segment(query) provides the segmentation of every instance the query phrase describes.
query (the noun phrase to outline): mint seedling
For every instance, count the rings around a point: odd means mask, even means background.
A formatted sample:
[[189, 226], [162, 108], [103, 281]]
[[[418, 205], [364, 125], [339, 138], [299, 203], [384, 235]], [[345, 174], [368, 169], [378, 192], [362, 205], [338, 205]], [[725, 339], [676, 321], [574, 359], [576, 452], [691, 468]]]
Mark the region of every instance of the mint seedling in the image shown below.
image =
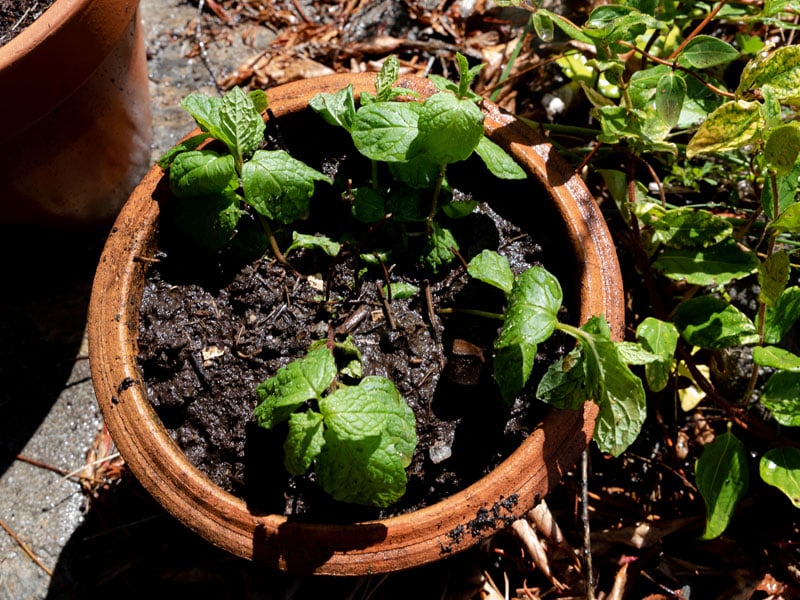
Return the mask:
[[[239, 88], [233, 88], [221, 98], [192, 93], [181, 102], [182, 106], [195, 120], [202, 132], [176, 145], [161, 158], [158, 164], [169, 171], [170, 188], [177, 201], [176, 214], [181, 231], [201, 247], [211, 250], [223, 248], [236, 233], [242, 216], [251, 211], [264, 218], [268, 235], [269, 221], [288, 224], [306, 216], [317, 180], [331, 183], [330, 178], [291, 156], [283, 150], [263, 150], [265, 123], [260, 113], [267, 108], [267, 99], [263, 90], [247, 94]], [[223, 151], [196, 148], [212, 138], [225, 146]]]
[[294, 360], [256, 388], [260, 403], [254, 411], [258, 424], [269, 429], [288, 421], [288, 433], [284, 444], [285, 466], [293, 475], [302, 475], [313, 466], [319, 485], [338, 501], [386, 507], [404, 495], [406, 484], [405, 468], [410, 464], [417, 442], [414, 414], [391, 381], [383, 377], [369, 376], [360, 379], [356, 385], [346, 385], [342, 380], [342, 375], [360, 373], [360, 355], [351, 342], [334, 345], [344, 356], [345, 366], [339, 367], [333, 351], [325, 345], [312, 348], [304, 358]]
[[656, 363], [661, 357], [646, 350], [638, 344], [612, 341], [607, 322], [600, 316], [593, 317], [580, 328], [558, 321], [563, 296], [559, 281], [543, 267], [533, 267], [515, 277], [507, 260], [496, 252], [485, 250], [469, 262], [468, 271], [471, 276], [503, 291], [507, 299], [507, 307], [502, 328], [495, 344], [494, 374], [502, 395], [509, 404], [520, 393], [531, 375], [538, 345], [559, 330], [577, 339], [579, 345], [564, 358], [550, 366], [538, 386], [537, 395], [541, 400], [560, 408], [578, 409], [588, 398], [593, 398], [601, 408], [593, 438], [601, 450], [619, 455], [635, 440], [646, 416], [646, 399], [642, 382], [627, 365]]

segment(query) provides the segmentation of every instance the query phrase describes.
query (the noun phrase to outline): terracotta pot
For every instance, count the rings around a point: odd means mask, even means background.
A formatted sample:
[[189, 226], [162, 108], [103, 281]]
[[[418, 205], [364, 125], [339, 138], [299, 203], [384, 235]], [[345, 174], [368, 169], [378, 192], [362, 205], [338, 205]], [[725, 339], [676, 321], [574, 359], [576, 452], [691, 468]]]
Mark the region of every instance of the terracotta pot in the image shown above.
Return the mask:
[[[417, 511], [384, 520], [341, 525], [301, 523], [280, 515], [253, 514], [242, 500], [221, 490], [192, 466], [164, 428], [148, 402], [137, 362], [138, 313], [148, 258], [153, 255], [159, 207], [154, 195], [165, 173], [155, 166], [137, 187], [116, 222], [99, 263], [92, 294], [89, 319], [90, 360], [96, 393], [108, 427], [121, 453], [140, 482], [169, 512], [213, 543], [237, 555], [295, 573], [353, 575], [391, 571], [420, 565], [468, 548], [527, 511], [571, 469], [590, 440], [596, 415], [596, 405], [588, 401], [582, 411], [553, 411], [511, 456], [484, 478], [450, 498]], [[571, 172], [549, 144], [536, 132], [487, 102], [485, 128], [491, 139], [510, 151], [543, 186], [550, 198], [536, 198], [539, 202], [551, 201], [567, 225], [579, 276], [580, 320], [603, 313], [609, 321], [615, 336], [621, 336], [623, 326], [623, 295], [617, 257], [603, 217], [581, 180]], [[272, 111], [277, 118], [304, 110], [310, 98], [318, 92], [334, 92], [352, 82], [356, 93], [375, 88], [372, 74], [337, 75], [287, 84], [267, 91]], [[400, 84], [428, 96], [432, 91], [431, 83], [424, 79], [405, 77]]]
[[151, 121], [149, 87], [143, 33], [138, 14], [138, 0], [58, 0], [39, 18], [0, 49], [0, 89], [4, 90], [2, 100], [4, 124], [0, 132], [0, 223], [12, 225], [79, 226], [105, 223], [109, 226], [129, 194], [151, 163]]

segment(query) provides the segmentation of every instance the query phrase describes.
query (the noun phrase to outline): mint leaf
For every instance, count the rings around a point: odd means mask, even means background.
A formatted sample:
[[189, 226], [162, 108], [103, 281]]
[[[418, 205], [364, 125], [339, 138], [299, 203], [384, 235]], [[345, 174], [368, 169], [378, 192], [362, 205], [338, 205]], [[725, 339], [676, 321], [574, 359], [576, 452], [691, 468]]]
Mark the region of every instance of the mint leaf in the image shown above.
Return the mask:
[[259, 425], [268, 429], [288, 419], [290, 414], [307, 401], [313, 399], [320, 399], [336, 377], [337, 370], [333, 354], [326, 348], [321, 348], [310, 352], [304, 357], [296, 360], [279, 369], [274, 376], [257, 386], [256, 391], [260, 403], [255, 409], [254, 414]]
[[711, 444], [706, 445], [696, 464], [695, 470], [697, 485], [706, 505], [707, 513], [705, 530], [701, 538], [706, 540], [716, 538], [727, 528], [737, 504], [746, 491], [749, 483], [749, 475], [746, 452], [743, 444], [729, 431], [717, 437]]
[[208, 140], [210, 136], [206, 133], [200, 133], [180, 142], [171, 148], [160, 157], [157, 163], [159, 167], [166, 170], [172, 163], [176, 156], [182, 153], [195, 149], [204, 142]]
[[178, 228], [182, 235], [203, 250], [214, 251], [221, 249], [230, 241], [237, 229], [237, 225], [245, 212], [240, 208], [241, 198], [232, 191], [228, 190], [216, 195], [181, 198], [176, 198], [175, 209], [175, 215]]
[[297, 233], [297, 231], [292, 231], [292, 243], [286, 250], [284, 254], [288, 254], [297, 249], [318, 249], [330, 256], [337, 256], [341, 249], [341, 244], [338, 243], [325, 236], [321, 236]]
[[302, 475], [307, 471], [313, 461], [321, 452], [325, 442], [323, 434], [323, 419], [322, 414], [310, 410], [300, 413], [294, 413], [290, 415], [288, 425], [288, 433], [283, 445], [284, 453], [284, 464], [288, 472], [294, 475]]
[[453, 249], [458, 250], [458, 245], [452, 233], [449, 229], [443, 228], [435, 221], [431, 223], [431, 233], [423, 250], [423, 259], [425, 263], [434, 273], [438, 273], [439, 269], [453, 260], [454, 256]]
[[565, 357], [550, 365], [539, 383], [537, 390], [537, 397], [544, 402], [561, 409], [579, 409], [590, 397], [590, 393], [586, 386], [584, 361], [582, 348], [578, 346]]
[[538, 344], [548, 339], [553, 332], [558, 321], [557, 317], [563, 298], [563, 293], [557, 279], [545, 269], [539, 266], [528, 269], [519, 276], [508, 298], [508, 305], [505, 323], [495, 343], [495, 348], [499, 349], [519, 344]]
[[401, 162], [406, 160], [410, 146], [419, 133], [418, 128], [419, 113], [421, 105], [415, 102], [381, 102], [362, 106], [356, 113], [351, 132], [353, 141], [359, 152], [371, 160], [390, 162]]
[[478, 155], [483, 161], [491, 173], [497, 177], [503, 179], [525, 179], [527, 175], [526, 171], [504, 150], [499, 146], [484, 136], [480, 138], [475, 150]]
[[648, 363], [645, 367], [645, 375], [649, 388], [655, 392], [663, 390], [667, 385], [672, 368], [673, 358], [679, 336], [678, 329], [671, 323], [662, 321], [653, 317], [647, 317], [639, 325], [636, 332], [637, 339], [643, 347], [659, 357], [658, 361]]
[[416, 431], [416, 419], [413, 411], [398, 391], [394, 384], [388, 378], [377, 376], [366, 376], [359, 385], [366, 393], [373, 394], [382, 401], [384, 409], [385, 419], [384, 429], [382, 433], [382, 446], [389, 452], [397, 454], [403, 467], [410, 465], [418, 441]]
[[310, 107], [323, 117], [326, 122], [332, 125], [341, 127], [350, 132], [352, 129], [356, 111], [352, 84], [333, 94], [321, 93], [314, 96], [309, 102]]
[[498, 349], [494, 359], [494, 365], [493, 369], [495, 378], [504, 401], [509, 405], [513, 403], [514, 399], [519, 395], [530, 377], [536, 357], [537, 344], [521, 342], [510, 344]]
[[600, 409], [595, 428], [594, 439], [602, 451], [619, 457], [638, 436], [646, 416], [646, 397], [641, 379], [635, 375], [623, 361], [618, 351], [617, 344], [610, 339], [610, 330], [606, 321], [599, 317], [593, 317], [580, 329], [590, 335], [590, 339], [579, 338], [584, 352], [587, 386]]
[[211, 150], [182, 152], [175, 157], [169, 172], [170, 189], [177, 198], [216, 194], [228, 189], [232, 190], [238, 188], [238, 176], [235, 169], [234, 158], [230, 155], [221, 156]]
[[413, 141], [408, 152], [409, 157], [421, 155], [438, 164], [448, 164], [464, 160], [472, 154], [484, 133], [483, 123], [484, 115], [472, 100], [460, 100], [449, 92], [439, 92], [429, 97], [422, 105], [418, 122], [419, 134]]
[[225, 143], [239, 163], [246, 157], [252, 154], [264, 139], [265, 124], [259, 112], [250, 97], [240, 87], [234, 87], [225, 94], [219, 107], [219, 119], [218, 130], [221, 135], [219, 139]]
[[324, 418], [326, 427], [335, 431], [338, 437], [344, 440], [350, 439], [357, 440], [380, 435], [385, 423], [385, 409], [383, 401], [374, 394], [369, 393], [359, 386], [343, 386], [319, 401], [319, 408]]
[[326, 444], [316, 461], [315, 470], [319, 483], [325, 491], [338, 501], [366, 505], [382, 507], [388, 506], [401, 497], [405, 492], [407, 481], [405, 471], [400, 456], [392, 452], [390, 447], [381, 446], [382, 438], [377, 436], [356, 440], [340, 438], [333, 430], [326, 430], [324, 435]]
[[277, 222], [286, 224], [291, 223], [305, 216], [308, 212], [315, 181], [332, 182], [330, 178], [292, 157], [283, 150], [272, 151], [258, 150], [244, 166], [242, 176], [242, 182], [246, 202], [261, 214]]
[[514, 284], [515, 278], [507, 258], [497, 252], [485, 249], [481, 253], [475, 256], [468, 265], [468, 274], [472, 277], [495, 287], [503, 291], [506, 296], [510, 295]]

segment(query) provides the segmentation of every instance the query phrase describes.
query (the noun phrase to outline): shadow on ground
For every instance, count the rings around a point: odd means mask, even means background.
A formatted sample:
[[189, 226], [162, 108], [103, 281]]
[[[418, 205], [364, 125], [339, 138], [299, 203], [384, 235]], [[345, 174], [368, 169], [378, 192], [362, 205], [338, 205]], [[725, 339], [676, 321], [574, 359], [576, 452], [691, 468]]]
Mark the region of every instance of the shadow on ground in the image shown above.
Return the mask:
[[61, 552], [47, 596], [47, 600], [66, 600], [96, 598], [165, 598], [186, 597], [194, 600], [257, 599], [365, 598], [382, 599], [470, 598], [475, 590], [465, 590], [465, 582], [478, 580], [478, 573], [473, 577], [466, 576], [476, 563], [474, 555], [468, 552], [436, 564], [395, 574], [353, 578], [321, 577], [294, 577], [267, 569], [231, 555], [209, 544], [164, 512], [127, 472], [116, 486], [103, 492], [91, 504], [83, 523], [74, 533]]
[[41, 423], [64, 388], [74, 365], [80, 354], [93, 275], [107, 230], [62, 232], [7, 228], [0, 230], [0, 251], [4, 290], [0, 306], [0, 430], [0, 475], [6, 471]]

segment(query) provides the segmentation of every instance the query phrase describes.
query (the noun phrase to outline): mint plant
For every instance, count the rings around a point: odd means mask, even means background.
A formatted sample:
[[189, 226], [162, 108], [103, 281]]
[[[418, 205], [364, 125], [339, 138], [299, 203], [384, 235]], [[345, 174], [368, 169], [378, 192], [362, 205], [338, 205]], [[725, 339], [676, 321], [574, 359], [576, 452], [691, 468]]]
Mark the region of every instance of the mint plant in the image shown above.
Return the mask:
[[[313, 465], [319, 485], [338, 501], [386, 507], [405, 494], [406, 482], [405, 469], [411, 462], [417, 443], [414, 413], [388, 378], [375, 376], [362, 376], [361, 355], [349, 339], [331, 348], [323, 341], [312, 346], [305, 357], [293, 361], [257, 387], [259, 402], [254, 414], [259, 425], [269, 429], [288, 421], [288, 431], [284, 446], [286, 468], [292, 475], [302, 475]], [[358, 381], [351, 385], [345, 381]]]
[[[236, 234], [243, 216], [249, 212], [257, 216], [271, 235], [270, 222], [290, 224], [305, 216], [317, 181], [332, 183], [330, 178], [289, 155], [285, 150], [261, 150], [264, 140], [265, 124], [261, 114], [268, 106], [266, 94], [261, 90], [248, 93], [234, 87], [221, 98], [191, 93], [180, 104], [195, 120], [202, 132], [179, 143], [162, 156], [158, 164], [169, 171], [170, 189], [176, 200], [177, 223], [183, 234], [200, 248], [217, 251], [227, 245]], [[197, 147], [213, 139], [223, 146], [222, 150]]]
[[[613, 202], [627, 231], [621, 237], [630, 250], [649, 295], [636, 324], [636, 341], [659, 359], [646, 364], [643, 377], [652, 393], [674, 388], [684, 411], [694, 410], [698, 402], [713, 403], [723, 410], [729, 425], [700, 455], [695, 468], [696, 483], [708, 509], [704, 538], [715, 538], [727, 528], [736, 506], [750, 484], [748, 453], [759, 455], [758, 477], [781, 490], [794, 505], [800, 508], [800, 453], [797, 449], [797, 427], [800, 423], [798, 352], [790, 337], [800, 315], [795, 260], [799, 225], [800, 131], [796, 122], [800, 100], [800, 46], [770, 47], [754, 32], [759, 25], [795, 30], [796, 3], [784, 1], [759, 3], [718, 2], [706, 4], [633, 0], [595, 7], [582, 24], [575, 23], [532, 2], [513, 0], [500, 3], [530, 10], [530, 27], [546, 42], [558, 34], [580, 43], [556, 59], [564, 74], [592, 105], [591, 114], [598, 127], [570, 127], [568, 133], [582, 135], [586, 147], [572, 150]], [[709, 373], [730, 351], [752, 357], [750, 373], [739, 397], [727, 397], [716, 390]], [[729, 21], [742, 25], [727, 41], [701, 33], [704, 27], [722, 27]], [[669, 192], [676, 182], [707, 195], [694, 203]], [[690, 399], [687, 388], [677, 388], [678, 377], [687, 377], [700, 392]], [[740, 290], [751, 283], [757, 291], [753, 302], [742, 302]], [[559, 124], [536, 123], [557, 133]], [[739, 438], [743, 431], [755, 446], [751, 448]], [[765, 422], [757, 417], [757, 409], [768, 411]], [[725, 198], [718, 189], [731, 190]]]
[[619, 455], [635, 440], [644, 421], [646, 412], [645, 393], [641, 379], [632, 372], [628, 365], [656, 363], [660, 357], [635, 343], [612, 341], [607, 321], [596, 315], [580, 328], [558, 321], [558, 315], [563, 299], [562, 289], [556, 277], [542, 267], [535, 266], [515, 276], [506, 258], [494, 251], [485, 250], [469, 262], [468, 271], [471, 276], [503, 291], [508, 301], [501, 330], [495, 343], [494, 375], [504, 398], [510, 403], [520, 393], [531, 375], [538, 345], [547, 340], [557, 329], [577, 339], [579, 345], [564, 358], [552, 365], [538, 384], [537, 397], [549, 404], [563, 409], [578, 409], [590, 397], [598, 404], [600, 411], [593, 439], [603, 451]]
[[[435, 218], [441, 211], [451, 218], [470, 214], [476, 203], [453, 198], [446, 177], [447, 165], [465, 160], [475, 153], [482, 159], [492, 174], [504, 179], [524, 179], [527, 175], [512, 158], [484, 135], [483, 114], [476, 103], [479, 98], [468, 89], [481, 66], [469, 68], [466, 58], [458, 53], [459, 81], [455, 83], [440, 78], [432, 80], [443, 90], [422, 101], [413, 101], [410, 91], [395, 87], [399, 71], [397, 57], [388, 56], [376, 80], [376, 94], [363, 93], [357, 109], [351, 85], [334, 94], [319, 94], [309, 103], [328, 123], [346, 129], [358, 151], [373, 162], [373, 177], [367, 186], [357, 186], [349, 191], [355, 218], [367, 223], [376, 222], [390, 213], [395, 221], [408, 226], [423, 222], [426, 242], [420, 252], [420, 260], [435, 273], [454, 258], [459, 247], [451, 231], [439, 224]], [[383, 181], [379, 180], [378, 163], [387, 164], [391, 177]], [[404, 97], [412, 101], [399, 101]]]

